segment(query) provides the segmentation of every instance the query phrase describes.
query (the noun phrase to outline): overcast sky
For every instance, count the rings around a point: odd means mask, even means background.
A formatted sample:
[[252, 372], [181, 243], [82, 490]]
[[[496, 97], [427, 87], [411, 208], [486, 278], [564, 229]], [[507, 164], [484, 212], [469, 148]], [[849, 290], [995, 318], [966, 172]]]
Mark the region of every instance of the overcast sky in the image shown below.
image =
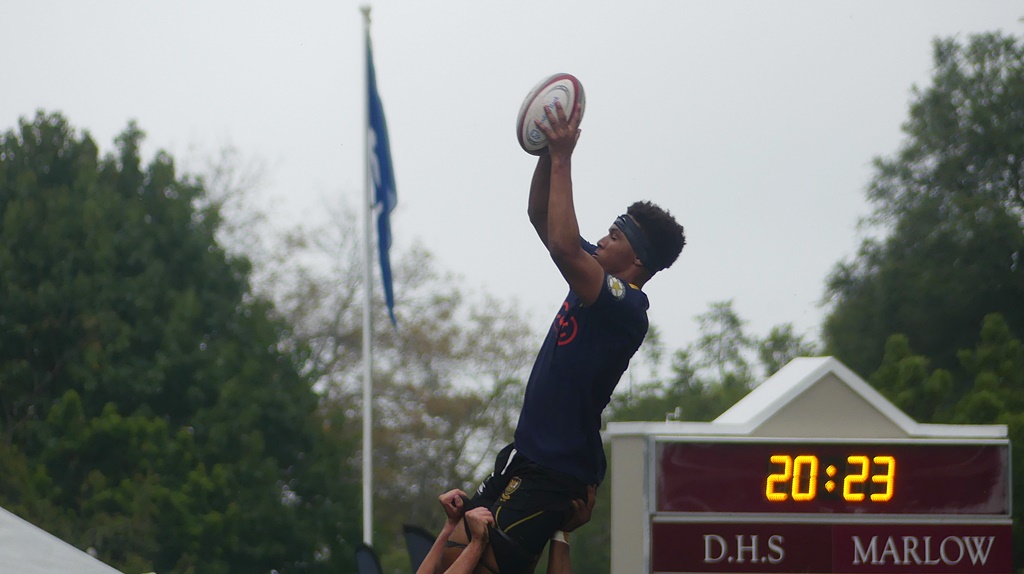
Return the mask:
[[[518, 2], [381, 0], [372, 4], [372, 29], [378, 82], [389, 124], [400, 204], [391, 223], [398, 251], [421, 243], [469, 289], [519, 301], [538, 334], [547, 327], [565, 293], [564, 284], [532, 231], [524, 211], [534, 160], [517, 146], [514, 119], [523, 98], [536, 81], [555, 72], [572, 72], [586, 87], [587, 109], [573, 167], [578, 216], [583, 234], [595, 242], [631, 201], [647, 198], [671, 210], [685, 226], [689, 243], [677, 263], [648, 283], [652, 323], [660, 328], [671, 351], [696, 340], [696, 317], [715, 301], [731, 300], [752, 334], [764, 336], [773, 325], [792, 322], [798, 332], [818, 340], [825, 279], [835, 263], [856, 253], [858, 218], [868, 213], [863, 192], [872, 172], [871, 159], [897, 151], [912, 87], [929, 84], [933, 39], [998, 30], [1021, 35], [1024, 6], [1019, 0], [747, 1], [710, 0]], [[358, 2], [156, 1], [1, 0], [3, 84], [0, 90], [0, 128], [7, 130], [39, 108], [64, 113], [75, 127], [89, 130], [104, 151], [112, 149], [114, 136], [133, 118], [147, 134], [147, 161], [158, 147], [180, 157], [196, 147], [213, 151], [229, 143], [267, 166], [260, 197], [281, 222], [319, 222], [326, 204], [357, 206], [363, 192], [363, 66], [362, 21]]]

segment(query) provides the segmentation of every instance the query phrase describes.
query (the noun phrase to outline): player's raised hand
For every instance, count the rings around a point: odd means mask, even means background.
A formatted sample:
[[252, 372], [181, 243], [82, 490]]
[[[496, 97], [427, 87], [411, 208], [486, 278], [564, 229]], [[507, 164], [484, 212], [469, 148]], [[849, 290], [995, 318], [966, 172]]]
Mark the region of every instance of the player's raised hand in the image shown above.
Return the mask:
[[548, 120], [547, 126], [538, 120], [536, 126], [544, 133], [548, 141], [548, 152], [552, 155], [564, 154], [571, 155], [581, 132], [578, 127], [582, 114], [582, 107], [578, 104], [571, 120], [567, 119], [566, 113], [560, 101], [556, 101], [553, 106], [549, 106], [545, 109]]
[[467, 495], [459, 489], [453, 489], [439, 496], [439, 502], [443, 509], [446, 515], [448, 523], [454, 525], [462, 518], [465, 512], [462, 499]]

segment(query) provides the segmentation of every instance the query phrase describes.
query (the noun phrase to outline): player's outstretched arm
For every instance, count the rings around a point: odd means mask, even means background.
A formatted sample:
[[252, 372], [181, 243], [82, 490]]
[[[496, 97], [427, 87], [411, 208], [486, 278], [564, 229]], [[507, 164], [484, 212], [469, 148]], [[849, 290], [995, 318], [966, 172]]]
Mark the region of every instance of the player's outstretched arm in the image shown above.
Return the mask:
[[551, 160], [548, 154], [544, 153], [538, 159], [531, 182], [528, 209], [528, 214], [531, 222], [543, 244], [547, 246], [548, 223], [547, 219], [550, 183]]
[[579, 134], [578, 125], [581, 115], [579, 107], [572, 120], [568, 120], [560, 102], [556, 102], [555, 109], [547, 109], [548, 125], [537, 124], [547, 137], [551, 165], [547, 219], [547, 245], [550, 256], [571, 288], [586, 306], [597, 300], [604, 282], [604, 271], [598, 262], [581, 247], [578, 222], [575, 213], [571, 175], [571, 160]]

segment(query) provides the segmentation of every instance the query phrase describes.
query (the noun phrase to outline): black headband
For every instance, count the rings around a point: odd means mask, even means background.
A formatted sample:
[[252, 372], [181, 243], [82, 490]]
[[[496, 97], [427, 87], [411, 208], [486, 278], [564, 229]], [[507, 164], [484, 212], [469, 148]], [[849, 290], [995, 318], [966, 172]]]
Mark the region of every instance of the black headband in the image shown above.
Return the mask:
[[649, 273], [652, 275], [660, 269], [658, 262], [646, 236], [643, 231], [628, 214], [622, 214], [615, 220], [615, 224], [626, 237], [635, 253]]

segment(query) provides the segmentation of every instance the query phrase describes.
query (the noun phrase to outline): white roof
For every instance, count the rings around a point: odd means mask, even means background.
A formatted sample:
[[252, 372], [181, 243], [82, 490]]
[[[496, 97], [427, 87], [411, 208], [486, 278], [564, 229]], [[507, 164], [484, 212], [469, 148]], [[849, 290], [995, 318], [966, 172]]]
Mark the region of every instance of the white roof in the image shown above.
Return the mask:
[[[981, 439], [986, 438], [1003, 439], [1008, 437], [1008, 427], [1004, 425], [954, 425], [918, 423], [908, 416], [842, 363], [831, 357], [796, 358], [752, 391], [712, 422], [644, 422], [608, 423], [607, 435], [712, 435], [727, 436], [748, 435], [772, 420], [784, 410], [791, 416], [794, 407], [800, 406], [801, 399], [809, 396], [808, 391], [820, 383], [845, 388], [844, 393], [860, 398], [863, 405], [906, 437], [940, 439]], [[838, 417], [843, 416], [848, 404], [834, 405]]]
[[118, 570], [113, 568], [71, 545], [0, 507], [0, 572], [14, 574], [123, 574]]

